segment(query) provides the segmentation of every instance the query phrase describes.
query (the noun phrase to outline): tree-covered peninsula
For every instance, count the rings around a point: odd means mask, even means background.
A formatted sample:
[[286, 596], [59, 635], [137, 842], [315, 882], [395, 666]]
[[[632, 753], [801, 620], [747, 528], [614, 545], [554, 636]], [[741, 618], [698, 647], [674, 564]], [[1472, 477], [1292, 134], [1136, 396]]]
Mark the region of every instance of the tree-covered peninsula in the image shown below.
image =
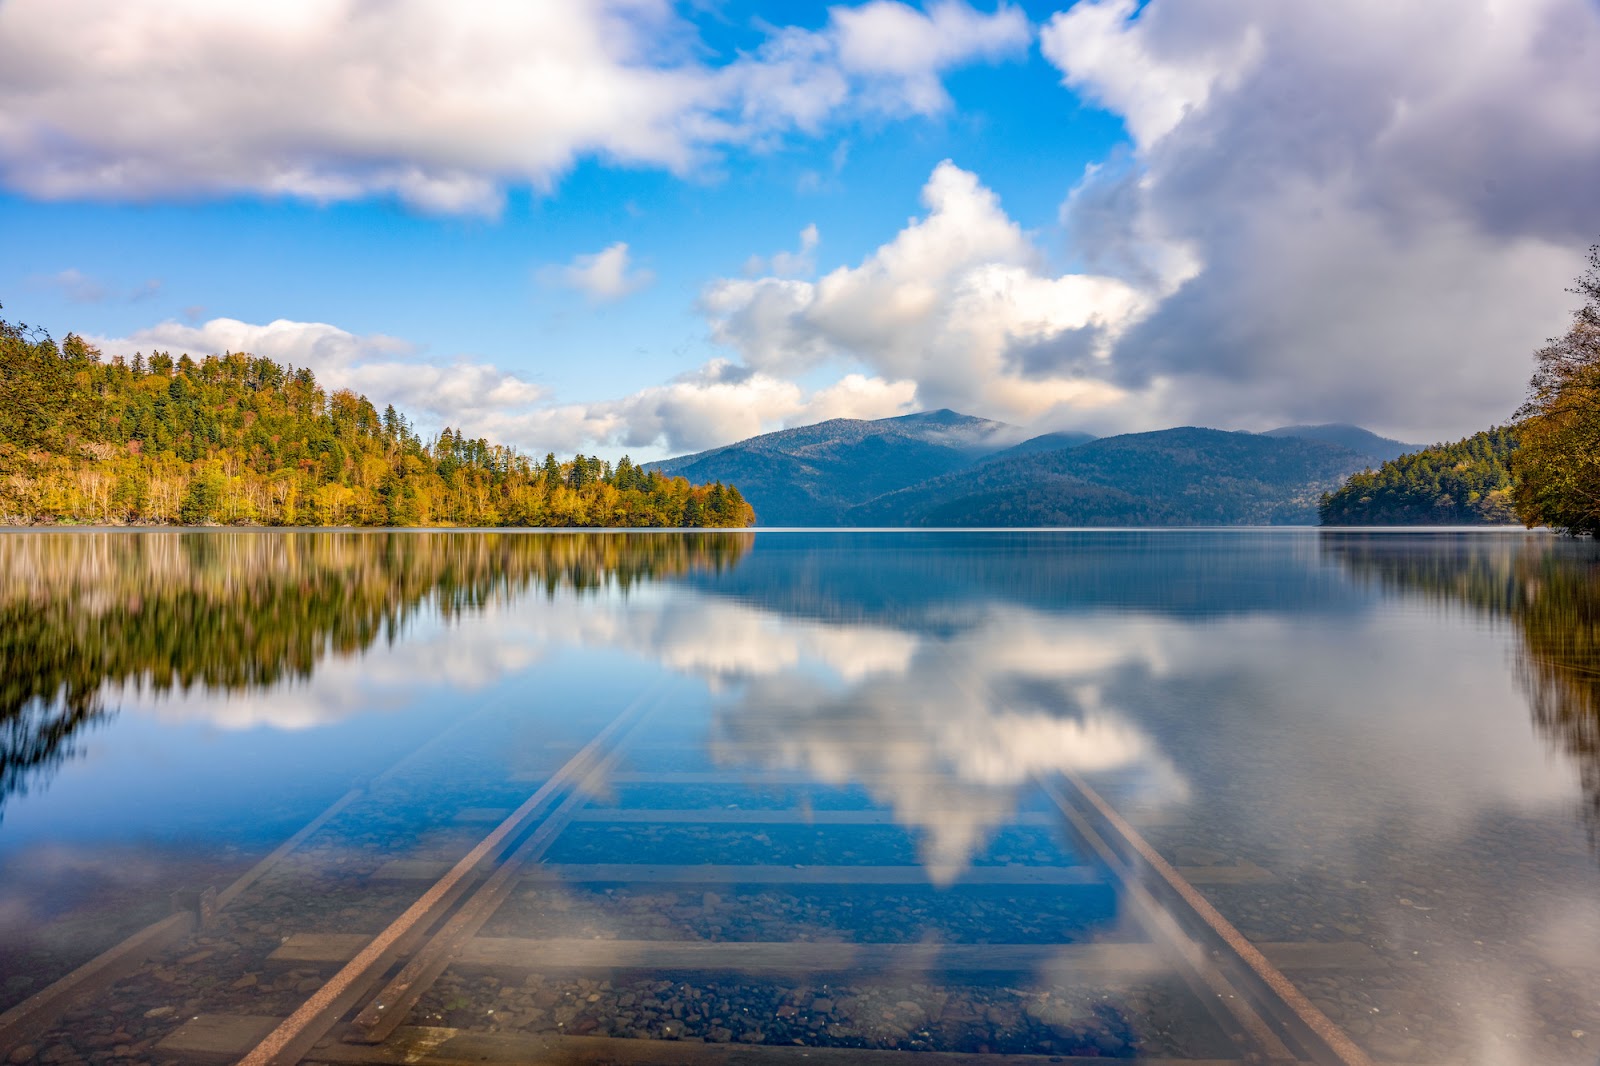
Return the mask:
[[580, 455], [560, 463], [552, 453], [541, 462], [511, 449], [447, 429], [425, 441], [391, 405], [380, 414], [367, 398], [344, 389], [326, 393], [310, 371], [241, 353], [173, 358], [167, 351], [110, 360], [73, 333], [58, 344], [46, 333], [0, 320], [0, 524], [224, 524], [362, 526], [744, 527], [754, 522], [753, 510], [733, 485], [703, 485], [641, 469], [625, 457], [615, 464]]
[[1512, 524], [1519, 520], [1513, 502], [1512, 460], [1518, 443], [1513, 429], [1500, 426], [1453, 443], [1438, 444], [1385, 462], [1378, 469], [1353, 473], [1341, 488], [1323, 496], [1318, 510], [1323, 525], [1415, 525]]

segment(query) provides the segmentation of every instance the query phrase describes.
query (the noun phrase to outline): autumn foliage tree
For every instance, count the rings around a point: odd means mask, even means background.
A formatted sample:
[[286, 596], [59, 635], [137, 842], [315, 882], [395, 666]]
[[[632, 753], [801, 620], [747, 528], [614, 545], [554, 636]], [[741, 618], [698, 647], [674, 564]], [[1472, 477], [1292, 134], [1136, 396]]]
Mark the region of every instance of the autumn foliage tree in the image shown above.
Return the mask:
[[1590, 248], [1587, 269], [1570, 291], [1585, 298], [1565, 336], [1551, 339], [1536, 355], [1537, 363], [1526, 401], [1517, 414], [1519, 447], [1512, 466], [1517, 479], [1514, 499], [1518, 517], [1528, 526], [1546, 525], [1575, 535], [1600, 533], [1600, 243]]

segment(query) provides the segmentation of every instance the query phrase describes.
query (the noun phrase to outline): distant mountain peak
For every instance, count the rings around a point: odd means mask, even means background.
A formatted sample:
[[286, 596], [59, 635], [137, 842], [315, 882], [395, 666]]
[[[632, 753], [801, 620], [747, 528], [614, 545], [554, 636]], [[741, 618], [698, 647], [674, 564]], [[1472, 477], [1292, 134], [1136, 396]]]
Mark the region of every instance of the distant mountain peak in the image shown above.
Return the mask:
[[905, 423], [910, 422], [940, 424], [945, 425], [965, 425], [982, 424], [1010, 428], [1009, 424], [962, 413], [946, 408], [930, 411], [918, 412], [887, 418], [879, 421]]
[[1266, 431], [1263, 436], [1315, 440], [1338, 445], [1360, 454], [1386, 461], [1421, 449], [1420, 445], [1409, 444], [1381, 436], [1359, 426], [1347, 423], [1325, 423], [1325, 424], [1285, 426]]
[[1009, 424], [944, 408], [875, 420], [841, 418], [771, 432], [707, 451], [646, 464], [647, 469], [736, 484], [757, 511], [758, 521], [765, 525], [837, 524], [847, 508], [882, 494], [970, 465], [1012, 442], [1019, 431]]

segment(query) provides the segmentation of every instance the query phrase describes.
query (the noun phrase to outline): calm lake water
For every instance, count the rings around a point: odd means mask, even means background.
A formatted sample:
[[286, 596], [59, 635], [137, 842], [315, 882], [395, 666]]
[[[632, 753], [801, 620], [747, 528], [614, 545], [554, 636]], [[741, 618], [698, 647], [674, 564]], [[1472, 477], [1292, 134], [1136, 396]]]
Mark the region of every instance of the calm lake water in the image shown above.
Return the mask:
[[1243, 1060], [1235, 1026], [1174, 962], [1127, 879], [1072, 831], [1055, 800], [1063, 779], [1098, 795], [1370, 1056], [1383, 1063], [1595, 1064], [1600, 1057], [1600, 556], [1595, 544], [1512, 532], [1379, 533], [1300, 531], [584, 534], [523, 533], [29, 532], [0, 534], [0, 1005], [7, 1008], [169, 911], [174, 890], [226, 885], [344, 796], [346, 805], [198, 933], [29, 1044], [43, 1061], [170, 1061], [179, 1025], [200, 1016], [287, 1017], [340, 963], [311, 949], [285, 962], [282, 945], [374, 936], [604, 729], [609, 761], [586, 772], [536, 861], [478, 933], [472, 963], [452, 966], [414, 1008], [413, 1024], [481, 1033], [1133, 1058]]

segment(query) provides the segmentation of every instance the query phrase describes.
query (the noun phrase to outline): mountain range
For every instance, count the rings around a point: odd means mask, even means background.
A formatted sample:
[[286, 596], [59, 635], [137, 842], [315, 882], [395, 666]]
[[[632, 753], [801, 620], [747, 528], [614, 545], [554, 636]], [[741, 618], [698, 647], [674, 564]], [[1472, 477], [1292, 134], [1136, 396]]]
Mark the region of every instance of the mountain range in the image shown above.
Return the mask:
[[1261, 434], [1188, 427], [1099, 438], [1086, 433], [1058, 432], [1026, 438], [1015, 426], [946, 410], [875, 420], [838, 419], [757, 436], [725, 447], [648, 464], [648, 468], [701, 483], [719, 481], [738, 485], [763, 526], [1085, 526], [1315, 523], [1321, 493], [1336, 490], [1347, 476], [1416, 449], [1353, 425], [1288, 426]]

